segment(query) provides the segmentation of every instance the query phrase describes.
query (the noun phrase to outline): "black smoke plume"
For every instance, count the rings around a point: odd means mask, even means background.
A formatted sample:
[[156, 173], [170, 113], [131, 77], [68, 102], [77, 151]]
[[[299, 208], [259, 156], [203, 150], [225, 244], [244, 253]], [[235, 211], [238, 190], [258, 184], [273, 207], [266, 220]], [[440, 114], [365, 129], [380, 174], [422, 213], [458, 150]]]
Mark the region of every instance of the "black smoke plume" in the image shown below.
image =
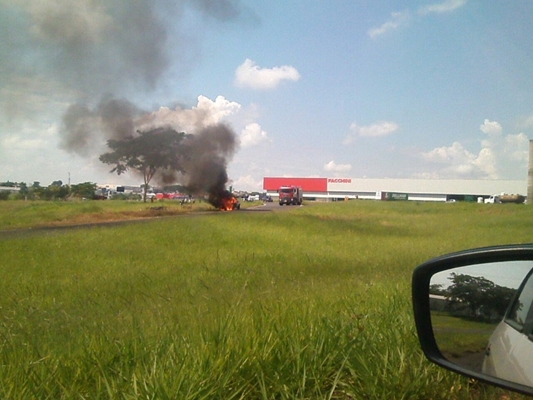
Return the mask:
[[[154, 177], [154, 183], [161, 185], [181, 184], [189, 193], [199, 195], [207, 195], [210, 203], [218, 207], [222, 198], [227, 196], [225, 185], [228, 181], [227, 167], [237, 148], [237, 136], [230, 126], [223, 123], [218, 123], [205, 126], [199, 126], [187, 134], [182, 143], [183, 149], [176, 157], [181, 158], [179, 164], [183, 167], [183, 172], [168, 170], [159, 171]], [[62, 133], [62, 147], [66, 150], [85, 156], [104, 151], [97, 145], [110, 139], [118, 140], [137, 135], [139, 131], [153, 132], [154, 138], [158, 137], [157, 132], [161, 129], [173, 129], [179, 132], [186, 131], [179, 126], [158, 126], [156, 117], [140, 110], [126, 100], [112, 99], [105, 99], [93, 109], [85, 106], [74, 105], [70, 107], [63, 119]], [[204, 109], [197, 112], [201, 118], [208, 119]], [[146, 121], [150, 121], [150, 126], [146, 127]]]
[[184, 176], [185, 180], [184, 184], [189, 192], [198, 194], [207, 193], [209, 202], [216, 207], [220, 207], [222, 198], [227, 197], [226, 184], [228, 181], [227, 168], [227, 164], [235, 152], [237, 144], [236, 136], [232, 129], [228, 126], [223, 124], [208, 126], [197, 133], [187, 138], [184, 144], [185, 148], [185, 152], [188, 156], [183, 164], [185, 172]]
[[[0, 1], [0, 93], [7, 94], [0, 105], [0, 113], [11, 119], [38, 119], [43, 109], [55, 112], [66, 104], [71, 104], [63, 115], [60, 133], [60, 147], [81, 156], [94, 158], [106, 151], [105, 142], [110, 139], [119, 140], [137, 132], [170, 127], [155, 121], [146, 122], [151, 114], [142, 110], [126, 99], [141, 98], [154, 93], [168, 79], [185, 79], [198, 63], [197, 56], [201, 54], [201, 35], [197, 35], [206, 24], [259, 23], [257, 16], [239, 0], [101, 0], [79, 1], [66, 0]], [[191, 190], [217, 190], [227, 178], [225, 168], [235, 149], [235, 136], [228, 126], [207, 124], [201, 115], [197, 115], [197, 122], [194, 128], [173, 125], [169, 128], [193, 134], [186, 142], [189, 172], [180, 177], [168, 171], [157, 177], [160, 182], [185, 181]], [[197, 15], [190, 20], [185, 17], [192, 13]]]
[[[101, 98], [104, 93], [128, 97], [157, 89], [164, 80], [169, 71], [178, 76], [184, 77], [195, 67], [198, 61], [200, 38], [194, 31], [202, 31], [202, 26], [192, 28], [186, 24], [184, 16], [191, 12], [200, 16], [201, 24], [215, 24], [257, 22], [257, 17], [238, 0], [93, 0], [87, 1], [59, 0], [13, 1], [0, 1], [0, 88], [11, 87], [10, 96], [4, 100], [11, 110], [25, 110], [17, 112], [29, 113], [28, 96], [23, 96], [26, 90], [33, 90], [32, 82], [41, 83], [38, 92], [52, 98], [58, 95], [64, 105], [65, 96], [93, 103]], [[179, 63], [173, 63], [172, 59], [180, 59]]]

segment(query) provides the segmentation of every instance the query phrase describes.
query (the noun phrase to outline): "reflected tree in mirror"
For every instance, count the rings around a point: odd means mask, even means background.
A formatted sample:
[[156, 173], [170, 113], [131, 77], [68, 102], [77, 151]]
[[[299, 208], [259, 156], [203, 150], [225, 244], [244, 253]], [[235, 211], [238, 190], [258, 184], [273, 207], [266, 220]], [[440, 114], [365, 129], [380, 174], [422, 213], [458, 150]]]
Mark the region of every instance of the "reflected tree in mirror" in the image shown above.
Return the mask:
[[453, 282], [443, 293], [449, 300], [449, 305], [451, 309], [462, 310], [466, 313], [465, 317], [480, 321], [493, 322], [501, 320], [516, 291], [516, 290], [498, 285], [490, 280], [483, 277], [478, 277], [465, 274], [459, 274], [452, 272], [449, 279]]
[[[532, 266], [531, 261], [511, 261], [513, 262], [491, 263], [454, 268], [433, 275], [429, 287], [431, 316], [434, 336], [442, 355], [450, 361], [475, 372], [483, 373], [522, 383], [523, 379], [515, 379], [508, 376], [500, 376], [502, 367], [507, 370], [521, 368], [521, 354], [511, 354], [499, 344], [508, 341], [507, 327], [515, 321], [515, 332], [533, 312], [533, 279], [528, 280]], [[525, 364], [533, 366], [530, 355], [533, 354], [533, 341], [526, 337], [525, 346], [520, 352], [528, 351], [528, 355]]]

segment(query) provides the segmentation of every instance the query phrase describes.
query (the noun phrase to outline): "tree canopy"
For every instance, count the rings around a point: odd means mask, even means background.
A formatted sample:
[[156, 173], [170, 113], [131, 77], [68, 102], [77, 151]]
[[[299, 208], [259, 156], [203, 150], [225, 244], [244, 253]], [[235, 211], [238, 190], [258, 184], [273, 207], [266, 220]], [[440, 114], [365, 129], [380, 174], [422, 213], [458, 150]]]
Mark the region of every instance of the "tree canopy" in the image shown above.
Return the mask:
[[454, 283], [447, 288], [446, 292], [452, 303], [465, 305], [469, 308], [472, 317], [478, 317], [484, 319], [498, 319], [503, 316], [513, 297], [516, 291], [513, 289], [501, 286], [483, 277], [476, 277], [464, 274], [460, 274], [452, 273], [449, 279]]
[[64, 200], [71, 197], [77, 197], [87, 199], [94, 199], [97, 187], [97, 183], [87, 182], [70, 185], [63, 184], [62, 180], [56, 180], [46, 187], [41, 186], [39, 182], [35, 182], [30, 186], [24, 182], [16, 183], [5, 185], [0, 184], [0, 186], [17, 187], [19, 188], [18, 192], [8, 191], [2, 191], [0, 194], [0, 199], [5, 199], [9, 198], [27, 200]]
[[171, 171], [174, 172], [183, 172], [181, 161], [183, 154], [181, 143], [186, 133], [176, 131], [170, 128], [158, 128], [146, 132], [138, 131], [136, 136], [132, 135], [120, 140], [116, 140], [112, 139], [107, 141], [107, 145], [112, 151], [100, 155], [99, 159], [104, 163], [114, 166], [110, 172], [115, 172], [119, 175], [131, 170], [135, 170], [143, 176], [144, 184], [144, 201], [146, 201], [146, 195], [149, 184], [152, 179], [157, 172]]
[[97, 184], [95, 183], [89, 182], [86, 182], [78, 184], [73, 184], [71, 187], [71, 196], [89, 199], [93, 199], [95, 195], [95, 192], [97, 188]]

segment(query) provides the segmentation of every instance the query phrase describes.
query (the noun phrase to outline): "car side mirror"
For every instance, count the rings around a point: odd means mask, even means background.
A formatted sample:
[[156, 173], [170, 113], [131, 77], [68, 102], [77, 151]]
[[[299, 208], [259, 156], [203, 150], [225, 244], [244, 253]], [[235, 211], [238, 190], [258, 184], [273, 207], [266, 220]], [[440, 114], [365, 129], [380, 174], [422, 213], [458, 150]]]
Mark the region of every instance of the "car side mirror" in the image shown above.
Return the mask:
[[412, 295], [416, 327], [422, 349], [429, 360], [452, 371], [504, 388], [527, 394], [533, 395], [533, 245], [509, 245], [468, 250], [439, 257], [426, 262], [415, 269], [412, 280]]

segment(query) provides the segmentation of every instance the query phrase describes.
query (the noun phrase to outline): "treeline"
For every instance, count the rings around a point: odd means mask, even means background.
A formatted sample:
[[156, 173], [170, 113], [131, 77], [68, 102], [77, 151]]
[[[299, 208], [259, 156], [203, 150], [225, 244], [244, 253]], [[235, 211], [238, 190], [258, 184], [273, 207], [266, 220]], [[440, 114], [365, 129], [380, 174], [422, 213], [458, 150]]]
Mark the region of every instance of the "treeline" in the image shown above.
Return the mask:
[[87, 182], [78, 184], [68, 185], [63, 184], [61, 180], [53, 182], [49, 185], [45, 187], [40, 185], [40, 182], [34, 182], [31, 186], [24, 182], [0, 182], [0, 187], [13, 188], [9, 190], [0, 190], [0, 200], [63, 200], [69, 198], [78, 198], [93, 199], [97, 198], [96, 192], [97, 188], [97, 183]]

